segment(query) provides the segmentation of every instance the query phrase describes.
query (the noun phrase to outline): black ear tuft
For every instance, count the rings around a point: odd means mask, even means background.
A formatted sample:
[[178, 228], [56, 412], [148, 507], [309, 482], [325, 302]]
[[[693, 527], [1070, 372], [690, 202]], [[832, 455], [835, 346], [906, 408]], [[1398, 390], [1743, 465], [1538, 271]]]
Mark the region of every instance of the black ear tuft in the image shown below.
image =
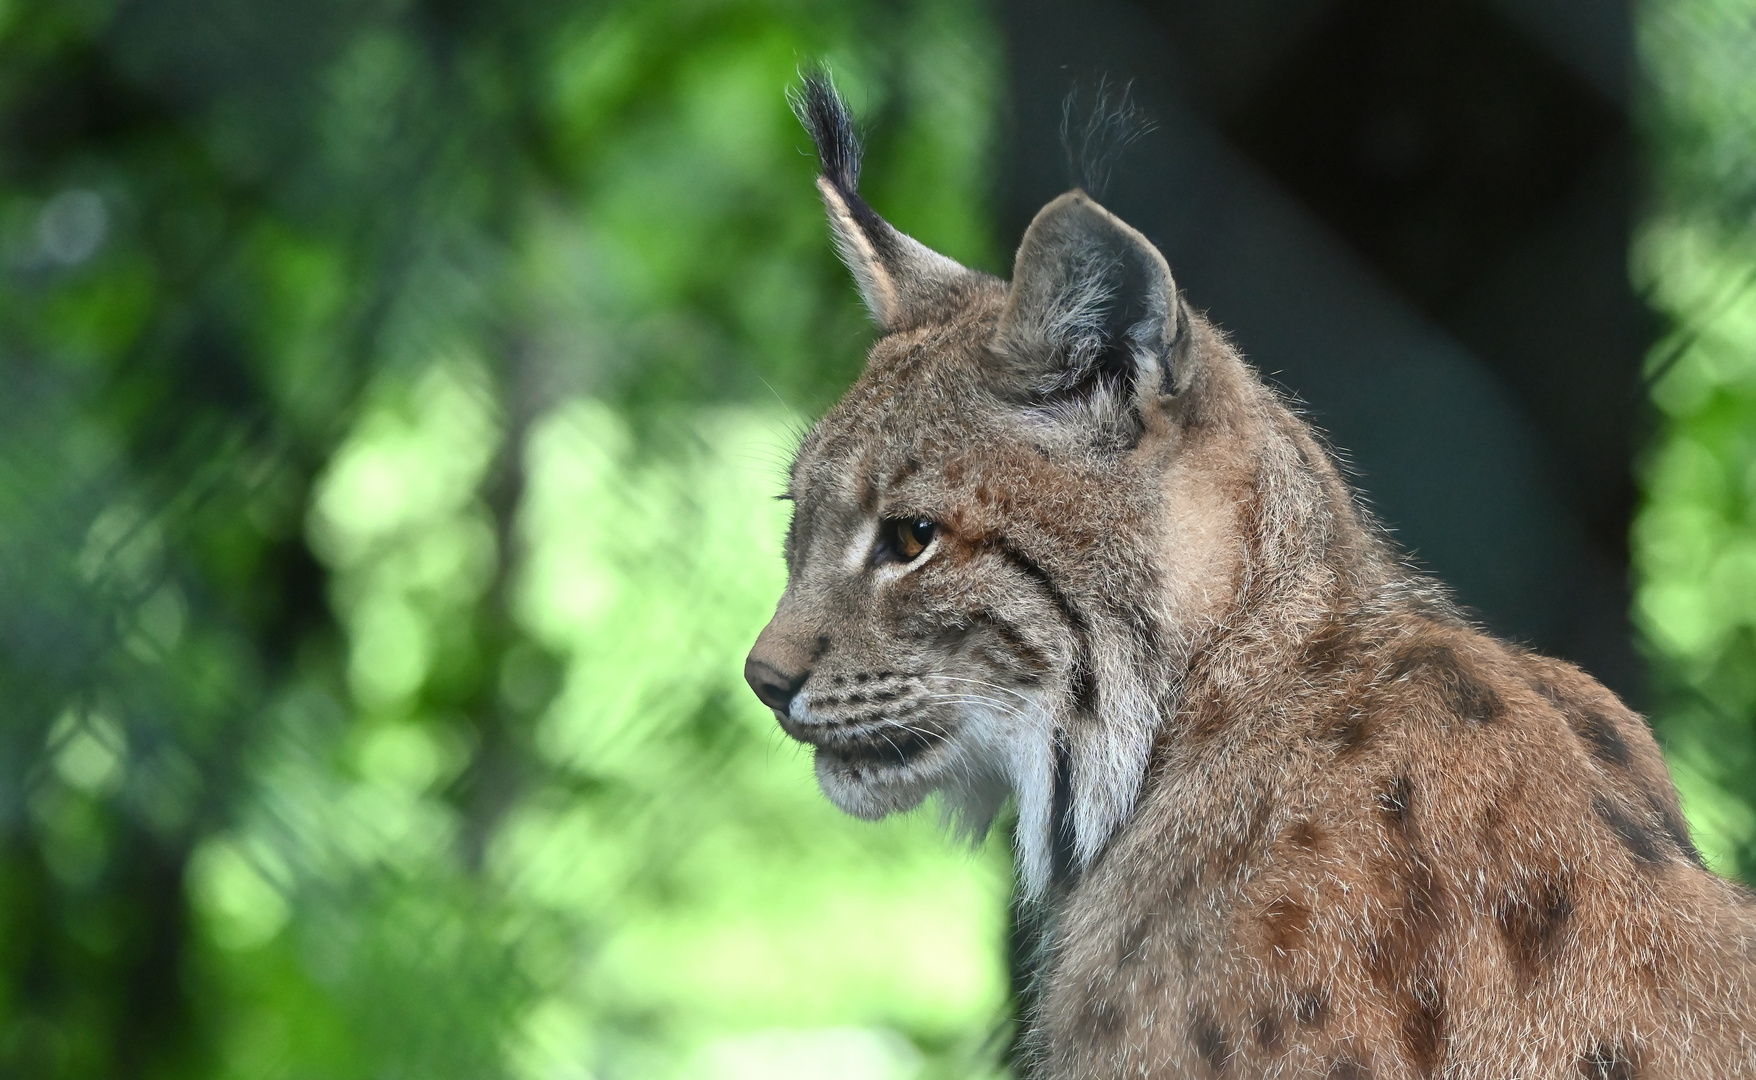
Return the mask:
[[939, 316], [954, 306], [971, 276], [962, 266], [927, 248], [890, 226], [857, 194], [862, 151], [849, 110], [822, 69], [804, 75], [802, 88], [788, 95], [795, 114], [812, 136], [823, 170], [816, 184], [826, 204], [837, 249], [853, 274], [870, 312], [883, 329], [894, 332]]
[[822, 174], [847, 197], [852, 198], [857, 194], [862, 154], [862, 150], [848, 107], [836, 90], [827, 70], [819, 69], [804, 75], [802, 88], [788, 95], [794, 114], [811, 135], [821, 163]]
[[1063, 100], [1060, 136], [1072, 184], [1100, 200], [1104, 197], [1115, 165], [1128, 148], [1155, 129], [1156, 125], [1130, 100], [1131, 84], [1124, 84], [1118, 89], [1101, 77], [1092, 95], [1089, 112], [1082, 108], [1082, 92], [1076, 85]]

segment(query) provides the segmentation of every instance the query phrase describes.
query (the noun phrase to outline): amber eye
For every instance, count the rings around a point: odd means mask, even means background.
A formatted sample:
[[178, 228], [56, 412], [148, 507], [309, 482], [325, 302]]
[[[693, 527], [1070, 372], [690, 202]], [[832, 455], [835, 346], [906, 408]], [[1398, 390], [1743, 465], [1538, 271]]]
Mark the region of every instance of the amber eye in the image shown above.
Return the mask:
[[901, 562], [911, 562], [918, 557], [931, 542], [938, 531], [938, 524], [926, 518], [887, 519], [882, 522], [880, 534], [880, 553]]

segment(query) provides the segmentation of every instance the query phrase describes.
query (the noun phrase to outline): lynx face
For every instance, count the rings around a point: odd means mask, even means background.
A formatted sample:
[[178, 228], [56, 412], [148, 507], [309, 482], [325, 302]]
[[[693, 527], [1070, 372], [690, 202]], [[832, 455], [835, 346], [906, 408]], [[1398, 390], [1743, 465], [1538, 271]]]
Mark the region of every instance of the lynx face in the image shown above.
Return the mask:
[[[975, 289], [964, 325], [950, 332], [899, 335], [880, 345], [865, 379], [807, 438], [796, 459], [789, 494], [797, 506], [785, 547], [790, 579], [775, 618], [759, 640], [746, 669], [753, 686], [790, 735], [816, 747], [816, 773], [828, 796], [847, 812], [870, 818], [913, 807], [933, 789], [949, 788], [959, 811], [978, 826], [994, 813], [1015, 770], [1047, 768], [1047, 762], [1014, 761], [1012, 749], [1027, 742], [1041, 747], [1049, 716], [1065, 693], [1073, 652], [1069, 634], [996, 523], [990, 470], [965, 466], [971, 448], [1003, 446], [1010, 435], [988, 422], [997, 404], [976, 380], [1001, 298], [997, 282]], [[921, 377], [924, 363], [941, 377], [960, 368], [965, 378]]]
[[1185, 443], [1188, 320], [1162, 256], [1141, 236], [1077, 191], [1045, 207], [1024, 238], [1010, 284], [962, 267], [895, 231], [856, 195], [857, 153], [844, 108], [825, 84], [810, 83], [800, 107], [824, 158], [820, 185], [839, 247], [884, 332], [860, 380], [806, 438], [793, 465], [787, 497], [797, 505], [786, 543], [788, 589], [746, 663], [746, 679], [790, 735], [815, 747], [817, 776], [826, 794], [846, 811], [869, 819], [913, 807], [932, 791], [944, 791], [951, 812], [978, 833], [1010, 792], [1019, 798], [1021, 859], [1028, 888], [1039, 892], [1057, 867], [1088, 860], [1132, 806], [1152, 736], [1165, 721], [1169, 611], [1164, 555], [1175, 529], [1163, 519], [1167, 466]]

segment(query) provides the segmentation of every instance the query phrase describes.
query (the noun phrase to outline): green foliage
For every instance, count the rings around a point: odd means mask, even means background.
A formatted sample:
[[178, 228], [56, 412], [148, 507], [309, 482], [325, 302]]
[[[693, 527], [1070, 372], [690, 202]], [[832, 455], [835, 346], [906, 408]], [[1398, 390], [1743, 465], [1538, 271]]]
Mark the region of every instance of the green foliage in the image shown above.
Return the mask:
[[[777, 489], [793, 432], [849, 381], [871, 332], [827, 243], [805, 141], [780, 98], [800, 63], [826, 56], [874, 132], [867, 192], [903, 229], [971, 264], [998, 269], [983, 203], [998, 84], [995, 31], [978, 0], [808, 4], [794, 0], [517, 0], [472, 6], [443, 0], [15, 0], [0, 3], [0, 841], [0, 1075], [39, 1077], [867, 1077], [981, 1075], [1003, 1039], [1005, 850], [957, 851], [924, 819], [865, 826], [839, 815], [814, 790], [808, 765], [738, 684], [739, 661], [779, 590]], [[1652, 0], [1641, 13], [1660, 196], [1637, 249], [1636, 268], [1675, 329], [1653, 358], [1660, 421], [1636, 535], [1640, 617], [1663, 684], [1661, 724], [1703, 844], [1725, 869], [1756, 868], [1756, 509], [1756, 249], [1750, 0]]]
[[972, 264], [994, 267], [983, 204], [997, 84], [994, 31], [974, 0], [904, 4], [380, 0], [282, 5], [253, 0], [18, 0], [0, 6], [0, 665], [0, 1074], [38, 1077], [971, 1076], [990, 1067], [1003, 1027], [1006, 852], [958, 850], [923, 819], [864, 826], [836, 813], [738, 678], [742, 655], [779, 592], [779, 482], [794, 431], [849, 381], [871, 332], [827, 243], [806, 143], [781, 98], [799, 63], [825, 56], [875, 129], [869, 192], [898, 225]]
[[1640, 11], [1641, 48], [1646, 72], [1645, 118], [1657, 181], [1654, 204], [1635, 245], [1634, 269], [1655, 308], [1670, 320], [1669, 332], [1654, 349], [1648, 371], [1659, 423], [1641, 471], [1645, 499], [1634, 528], [1634, 556], [1640, 580], [1635, 613], [1654, 664], [1660, 706], [1657, 720], [1687, 809], [1704, 851], [1722, 872], [1756, 880], [1756, 668], [1756, 227], [1756, 80], [1756, 5], [1747, 0], [1650, 0]]

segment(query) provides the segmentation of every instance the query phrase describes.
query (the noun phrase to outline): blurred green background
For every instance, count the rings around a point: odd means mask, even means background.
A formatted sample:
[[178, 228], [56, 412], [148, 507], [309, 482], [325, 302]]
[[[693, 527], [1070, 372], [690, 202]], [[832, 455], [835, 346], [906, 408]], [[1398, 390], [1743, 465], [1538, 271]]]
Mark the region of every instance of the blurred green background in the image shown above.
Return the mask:
[[[801, 65], [827, 59], [871, 133], [866, 195], [903, 230], [972, 266], [1005, 271], [997, 174], [1008, 111], [1002, 10], [976, 1], [456, 0], [0, 0], [0, 937], [0, 1075], [23, 1077], [891, 1078], [990, 1075], [1011, 1039], [1006, 842], [960, 848], [922, 815], [872, 826], [841, 817], [816, 791], [808, 763], [740, 684], [741, 658], [780, 592], [781, 475], [796, 435], [854, 376], [873, 333], [827, 240], [807, 146], [781, 96]], [[1656, 0], [1638, 10], [1639, 122], [1652, 178], [1630, 265], [1665, 328], [1648, 360], [1652, 402], [1635, 530], [1636, 621], [1652, 665], [1652, 698], [1703, 846], [1727, 873], [1756, 870], [1756, 230], [1756, 1]]]

